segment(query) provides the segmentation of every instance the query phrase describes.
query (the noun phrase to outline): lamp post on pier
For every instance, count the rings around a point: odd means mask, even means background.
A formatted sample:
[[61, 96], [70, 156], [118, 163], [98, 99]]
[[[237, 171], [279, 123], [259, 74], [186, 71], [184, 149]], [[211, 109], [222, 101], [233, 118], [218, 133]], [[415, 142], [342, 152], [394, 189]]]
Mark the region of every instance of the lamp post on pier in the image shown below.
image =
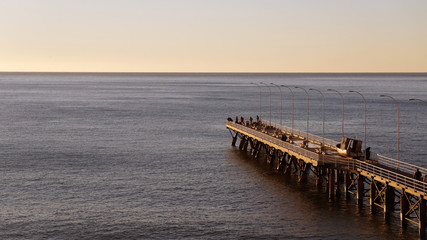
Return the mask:
[[398, 102], [392, 97], [387, 95], [380, 94], [382, 95], [378, 95], [381, 97], [385, 97], [389, 98], [393, 100], [397, 107], [397, 170], [399, 170], [399, 113], [400, 115], [399, 110], [399, 106]]
[[258, 87], [259, 89], [259, 117], [261, 120], [261, 86], [260, 86], [257, 84], [252, 82], [249, 84], [252, 84]]
[[324, 134], [325, 132], [325, 107], [324, 109], [325, 105], [325, 101], [323, 93], [319, 90], [311, 88], [309, 90], [315, 91], [321, 94], [322, 98], [322, 114], [323, 118], [322, 123], [322, 136], [323, 141], [322, 143], [324, 149], [325, 146], [324, 142], [325, 140]]
[[282, 101], [283, 103], [282, 91], [279, 85], [273, 84], [275, 83], [270, 83], [270, 84], [279, 88], [281, 98], [279, 99], [281, 99], [280, 112], [280, 126], [282, 126]]
[[336, 90], [334, 89], [327, 89], [327, 91], [332, 91], [338, 93], [340, 95], [342, 102], [342, 137], [344, 137], [344, 99], [342, 94]]
[[409, 101], [419, 101], [427, 105], [427, 102], [421, 99], [414, 98], [410, 98], [412, 99], [409, 99]]
[[291, 88], [287, 86], [283, 85], [280, 85], [280, 87], [284, 87], [290, 90], [292, 98], [292, 119], [291, 130], [291, 134], [293, 137], [294, 121], [294, 94]]
[[270, 114], [269, 117], [269, 124], [271, 127], [271, 89], [269, 85], [263, 82], [260, 82], [260, 84], [267, 86], [270, 92], [269, 107]]
[[365, 160], [366, 158], [366, 151], [367, 147], [365, 146], [367, 146], [366, 139], [366, 101], [364, 97], [360, 92], [351, 90], [348, 92], [352, 93], [356, 93], [359, 94], [362, 98], [364, 102], [364, 144], [365, 148], [364, 146], [365, 152]]
[[295, 88], [297, 88], [303, 90], [307, 95], [307, 128], [306, 126], [307, 132], [307, 142], [309, 138], [308, 139], [309, 125], [309, 95], [308, 91], [301, 87], [296, 87], [298, 86], [294, 87]]

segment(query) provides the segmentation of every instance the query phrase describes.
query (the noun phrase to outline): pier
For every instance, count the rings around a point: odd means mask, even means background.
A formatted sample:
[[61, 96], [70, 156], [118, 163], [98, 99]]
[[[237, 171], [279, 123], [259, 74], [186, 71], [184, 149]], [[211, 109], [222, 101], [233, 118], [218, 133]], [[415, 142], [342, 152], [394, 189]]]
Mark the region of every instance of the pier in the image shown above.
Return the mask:
[[427, 169], [403, 162], [377, 154], [372, 157], [363, 156], [358, 158], [342, 156], [336, 151], [338, 142], [295, 129], [262, 120], [252, 121], [252, 117], [250, 121], [233, 122], [230, 118], [226, 123], [226, 128], [231, 132], [233, 146], [237, 145], [241, 151], [249, 151], [257, 160], [263, 154], [267, 162], [277, 171], [283, 174], [289, 174], [293, 173], [298, 175], [298, 183], [307, 181], [307, 174], [314, 173], [316, 180], [316, 185], [320, 187], [324, 186], [328, 192], [330, 201], [339, 196], [347, 198], [354, 197], [358, 205], [362, 205], [364, 196], [369, 196], [369, 202], [372, 211], [380, 210], [384, 211], [384, 218], [389, 220], [391, 211], [400, 211], [400, 218], [403, 228], [410, 222], [418, 225], [420, 236], [424, 236], [426, 227], [426, 215], [427, 183], [414, 178], [414, 172], [418, 170], [424, 177], [427, 173]]

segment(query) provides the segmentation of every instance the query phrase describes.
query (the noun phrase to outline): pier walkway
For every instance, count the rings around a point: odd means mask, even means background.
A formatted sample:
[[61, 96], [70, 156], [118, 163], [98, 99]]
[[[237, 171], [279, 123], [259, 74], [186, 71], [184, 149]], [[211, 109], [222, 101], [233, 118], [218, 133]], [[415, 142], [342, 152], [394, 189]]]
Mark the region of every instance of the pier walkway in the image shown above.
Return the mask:
[[307, 174], [312, 171], [316, 177], [316, 185], [321, 186], [325, 182], [331, 200], [343, 193], [347, 199], [352, 194], [356, 195], [358, 204], [362, 204], [364, 195], [369, 195], [369, 199], [372, 210], [376, 208], [382, 208], [386, 219], [390, 217], [390, 212], [394, 210], [399, 206], [402, 226], [406, 226], [408, 221], [419, 225], [420, 235], [424, 236], [426, 225], [427, 182], [413, 178], [414, 173], [417, 169], [426, 177], [427, 169], [386, 157], [378, 154], [371, 160], [356, 159], [340, 156], [337, 151], [338, 142], [291, 128], [260, 120], [252, 123], [245, 121], [241, 123], [236, 123], [232, 121], [227, 121], [226, 126], [232, 135], [232, 146], [236, 144], [238, 137], [240, 141], [239, 148], [247, 152], [250, 145], [250, 153], [257, 158], [264, 153], [267, 162], [273, 166], [276, 170], [284, 174], [297, 173], [299, 182], [307, 181]]

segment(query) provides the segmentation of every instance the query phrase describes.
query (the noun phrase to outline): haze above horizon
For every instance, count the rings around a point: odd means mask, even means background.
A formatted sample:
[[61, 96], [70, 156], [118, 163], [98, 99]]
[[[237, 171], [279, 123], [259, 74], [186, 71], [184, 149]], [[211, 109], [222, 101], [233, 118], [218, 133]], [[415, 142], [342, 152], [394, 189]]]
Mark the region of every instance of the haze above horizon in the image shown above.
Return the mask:
[[0, 29], [2, 33], [0, 40], [0, 71], [15, 72], [223, 72], [351, 72], [427, 72], [427, 1], [418, 0], [410, 1], [384, 0], [373, 1], [305, 0], [267, 0], [226, 0], [208, 1], [186, 0], [179, 1], [167, 0], [128, 0], [120, 1], [106, 0], [76, 1], [54, 0], [2, 0], [0, 4]]

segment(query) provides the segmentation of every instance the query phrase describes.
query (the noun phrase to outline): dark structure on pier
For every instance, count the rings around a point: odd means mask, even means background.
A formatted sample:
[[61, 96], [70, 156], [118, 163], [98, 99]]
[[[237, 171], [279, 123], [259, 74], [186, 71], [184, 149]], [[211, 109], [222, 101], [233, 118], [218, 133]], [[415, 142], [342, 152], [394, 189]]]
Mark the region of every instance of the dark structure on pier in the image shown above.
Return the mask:
[[242, 151], [249, 151], [256, 159], [263, 153], [268, 163], [278, 171], [284, 174], [298, 173], [298, 181], [306, 181], [308, 172], [313, 172], [316, 177], [316, 185], [321, 186], [325, 183], [331, 199], [342, 193], [347, 199], [350, 195], [355, 195], [358, 204], [362, 204], [363, 196], [369, 193], [370, 205], [372, 209], [379, 208], [383, 210], [386, 219], [390, 218], [390, 212], [400, 207], [400, 217], [403, 227], [409, 221], [418, 224], [420, 235], [424, 236], [426, 225], [426, 215], [427, 183], [413, 177], [413, 172], [419, 170], [423, 175], [427, 174], [427, 170], [410, 164], [402, 163], [390, 158], [379, 155], [373, 160], [366, 160], [365, 157], [357, 159], [339, 155], [337, 151], [337, 142], [283, 126], [279, 126], [270, 122], [260, 120], [256, 122], [246, 121], [237, 123], [228, 118], [226, 126], [232, 135], [232, 145], [235, 146], [240, 138], [239, 147]]

